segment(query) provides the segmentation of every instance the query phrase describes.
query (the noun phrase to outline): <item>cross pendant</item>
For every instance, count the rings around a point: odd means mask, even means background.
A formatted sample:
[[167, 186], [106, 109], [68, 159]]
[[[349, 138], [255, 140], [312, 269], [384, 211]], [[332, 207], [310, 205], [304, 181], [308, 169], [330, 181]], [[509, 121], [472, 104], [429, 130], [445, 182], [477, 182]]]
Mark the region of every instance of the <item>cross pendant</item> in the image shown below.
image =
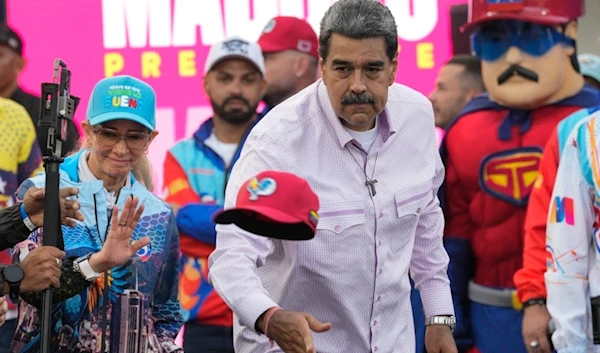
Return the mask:
[[375, 196], [376, 194], [375, 183], [377, 183], [377, 180], [375, 179], [371, 179], [373, 180], [368, 180], [365, 185], [369, 186], [370, 187], [372, 196]]

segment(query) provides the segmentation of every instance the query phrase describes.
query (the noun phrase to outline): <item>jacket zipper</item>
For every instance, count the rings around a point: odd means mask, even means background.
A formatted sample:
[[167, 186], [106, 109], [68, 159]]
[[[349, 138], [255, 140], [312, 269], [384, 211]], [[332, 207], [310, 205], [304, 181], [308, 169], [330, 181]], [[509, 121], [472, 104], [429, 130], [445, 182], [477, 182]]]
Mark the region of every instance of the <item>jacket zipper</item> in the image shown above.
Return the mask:
[[[223, 200], [225, 197], [225, 193], [229, 178], [232, 168], [239, 158], [239, 155], [242, 148], [252, 128], [256, 123], [255, 123], [248, 128], [240, 142], [239, 142], [236, 150], [233, 157], [238, 156], [238, 157], [231, 161], [230, 165], [226, 166], [224, 175], [223, 196]], [[224, 166], [225, 164], [223, 160], [223, 159], [219, 156], [223, 162]]]

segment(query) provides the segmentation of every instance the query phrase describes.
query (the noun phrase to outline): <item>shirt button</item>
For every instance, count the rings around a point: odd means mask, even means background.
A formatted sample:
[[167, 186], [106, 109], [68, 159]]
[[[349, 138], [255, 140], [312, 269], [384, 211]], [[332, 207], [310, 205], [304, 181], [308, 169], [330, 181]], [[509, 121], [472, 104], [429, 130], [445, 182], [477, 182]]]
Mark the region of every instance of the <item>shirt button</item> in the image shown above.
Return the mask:
[[376, 351], [378, 350], [378, 348], [376, 345], [373, 350]]
[[377, 303], [378, 302], [381, 300], [381, 296], [378, 296], [376, 299]]
[[383, 217], [383, 213], [381, 211], [378, 216], [380, 219]]
[[341, 230], [341, 225], [340, 227], [339, 225], [335, 227], [335, 231], [338, 232], [342, 231]]
[[373, 326], [376, 326], [377, 324], [377, 320], [374, 320], [373, 322]]
[[382, 274], [382, 269], [379, 269], [378, 273], [381, 274]]
[[415, 211], [418, 213], [422, 212], [421, 211], [421, 208], [419, 208]]
[[382, 243], [380, 239], [378, 242], [378, 246], [381, 246], [381, 242]]

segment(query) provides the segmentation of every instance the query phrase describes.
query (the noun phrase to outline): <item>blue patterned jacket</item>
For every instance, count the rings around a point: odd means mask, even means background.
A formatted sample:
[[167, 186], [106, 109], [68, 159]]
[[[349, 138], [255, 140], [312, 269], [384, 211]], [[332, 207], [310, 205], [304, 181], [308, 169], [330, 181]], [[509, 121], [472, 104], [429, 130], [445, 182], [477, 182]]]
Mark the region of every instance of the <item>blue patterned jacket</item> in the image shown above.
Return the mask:
[[[143, 184], [135, 180], [131, 175], [131, 187], [122, 187], [116, 204], [122, 209], [126, 199], [132, 195], [139, 198], [145, 209], [132, 237], [134, 241], [148, 235], [152, 242], [139, 251], [127, 264], [110, 270], [77, 295], [53, 305], [53, 336], [50, 351], [55, 352], [99, 352], [104, 330], [106, 346], [110, 346], [110, 351], [118, 351], [119, 337], [139, 337], [137, 343], [147, 346], [147, 350], [135, 350], [141, 352], [170, 352], [180, 350], [173, 342], [182, 324], [178, 299], [179, 241], [175, 219], [170, 206], [147, 190]], [[102, 181], [79, 182], [78, 163], [82, 151], [68, 158], [60, 166], [60, 187], [74, 186], [79, 189], [78, 197], [85, 220], [74, 229], [62, 226], [66, 257], [77, 257], [101, 250], [109, 228], [109, 213]], [[10, 352], [39, 352], [39, 314], [37, 309], [21, 300], [19, 304], [19, 324]], [[42, 244], [42, 232], [38, 230], [32, 233], [27, 240], [12, 250], [13, 260], [17, 263], [30, 249]], [[25, 180], [16, 194], [20, 199], [31, 186], [41, 187], [45, 186], [45, 174]], [[136, 335], [135, 326], [142, 328]]]

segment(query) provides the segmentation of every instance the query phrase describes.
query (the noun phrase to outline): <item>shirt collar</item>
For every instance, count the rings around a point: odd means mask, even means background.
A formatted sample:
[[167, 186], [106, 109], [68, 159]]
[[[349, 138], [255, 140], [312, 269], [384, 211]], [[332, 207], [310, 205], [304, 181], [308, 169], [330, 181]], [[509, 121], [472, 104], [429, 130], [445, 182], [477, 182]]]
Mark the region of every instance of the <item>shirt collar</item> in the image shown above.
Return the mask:
[[[344, 148], [348, 142], [353, 141], [353, 137], [346, 131], [341, 123], [339, 118], [336, 114], [329, 98], [326, 85], [320, 80], [317, 87], [317, 92], [318, 102], [322, 112], [324, 113], [326, 120], [330, 123], [337, 138], [340, 144], [340, 147]], [[388, 116], [387, 109], [384, 109], [378, 116], [380, 127], [379, 133], [384, 143], [388, 140], [390, 136], [396, 132], [396, 129], [392, 120]]]

